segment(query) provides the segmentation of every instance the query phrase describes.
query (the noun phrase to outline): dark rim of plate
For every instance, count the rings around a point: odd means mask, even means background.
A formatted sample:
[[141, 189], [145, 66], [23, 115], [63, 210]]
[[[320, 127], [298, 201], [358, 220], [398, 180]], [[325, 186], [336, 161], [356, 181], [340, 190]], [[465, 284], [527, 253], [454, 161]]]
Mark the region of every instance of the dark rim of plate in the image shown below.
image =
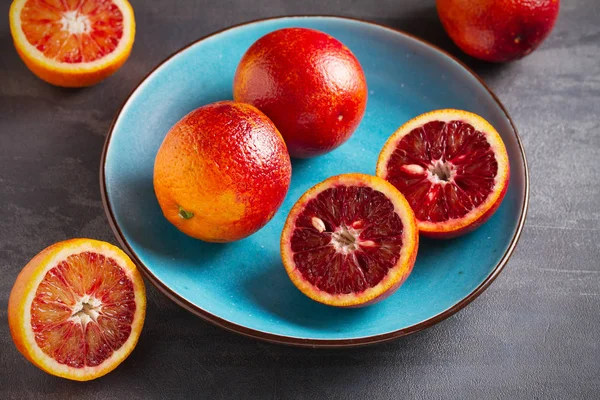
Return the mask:
[[[526, 217], [529, 200], [529, 174], [525, 154], [522, 143], [514, 123], [503, 105], [498, 98], [479, 76], [466, 65], [455, 57], [444, 50], [420, 38], [400, 30], [376, 23], [355, 18], [343, 17], [331, 15], [292, 15], [267, 18], [250, 21], [231, 26], [208, 35], [185, 46], [168, 57], [160, 63], [146, 75], [130, 93], [119, 109], [112, 122], [105, 141], [101, 158], [100, 173], [100, 186], [103, 205], [111, 227], [118, 241], [147, 279], [164, 294], [173, 301], [190, 312], [222, 328], [250, 337], [270, 342], [302, 347], [327, 348], [353, 347], [384, 342], [414, 333], [432, 326], [456, 313], [477, 298], [491, 284], [504, 268], [513, 252], [520, 237]], [[525, 173], [525, 188], [523, 202], [516, 231], [508, 247], [500, 260], [488, 277], [469, 294], [453, 306], [438, 314], [416, 324], [406, 328], [382, 334], [352, 339], [310, 339], [285, 336], [248, 328], [223, 319], [193, 304], [176, 293], [152, 273], [140, 260], [130, 246], [116, 222], [108, 196], [105, 179], [105, 169], [107, 152], [116, 123], [123, 109], [140, 85], [148, 79], [154, 72], [173, 57], [202, 41], [226, 31], [248, 25], [279, 19], [301, 19], [304, 18], [325, 18], [351, 21], [363, 23], [394, 32], [419, 42], [423, 45], [433, 49], [453, 60], [472, 75], [489, 93], [505, 115], [511, 126], [517, 139]]]

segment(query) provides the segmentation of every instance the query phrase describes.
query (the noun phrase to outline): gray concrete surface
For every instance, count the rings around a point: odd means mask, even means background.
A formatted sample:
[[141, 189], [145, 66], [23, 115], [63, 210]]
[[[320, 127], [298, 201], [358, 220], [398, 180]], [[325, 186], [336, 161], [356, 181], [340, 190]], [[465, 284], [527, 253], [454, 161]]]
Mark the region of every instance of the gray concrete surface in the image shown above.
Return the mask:
[[[138, 32], [131, 58], [116, 75], [96, 87], [80, 90], [56, 89], [34, 78], [19, 59], [10, 40], [7, 0], [3, 2], [0, 30], [0, 399], [151, 399], [155, 398], [358, 399], [484, 399], [600, 399], [600, 184], [600, 3], [596, 0], [565, 0], [553, 35], [531, 56], [507, 65], [483, 64], [460, 54], [441, 29], [432, 0], [322, 1], [258, 0], [254, 2], [227, 0], [133, 0]], [[375, 21], [414, 33], [460, 56], [484, 78], [508, 108], [523, 138], [531, 172], [531, 201], [528, 219], [519, 246], [503, 273], [479, 299], [451, 318], [423, 332], [387, 344], [347, 350], [306, 350], [262, 343], [221, 330], [180, 309], [148, 284], [148, 315], [138, 347], [116, 371], [99, 380], [84, 384], [53, 378], [34, 367], [19, 354], [10, 338], [6, 314], [8, 295], [19, 270], [37, 252], [53, 242], [72, 237], [87, 236], [115, 243], [100, 201], [98, 170], [102, 146], [113, 115], [138, 81], [162, 59], [189, 42], [214, 31], [244, 21], [278, 14], [340, 14]]]

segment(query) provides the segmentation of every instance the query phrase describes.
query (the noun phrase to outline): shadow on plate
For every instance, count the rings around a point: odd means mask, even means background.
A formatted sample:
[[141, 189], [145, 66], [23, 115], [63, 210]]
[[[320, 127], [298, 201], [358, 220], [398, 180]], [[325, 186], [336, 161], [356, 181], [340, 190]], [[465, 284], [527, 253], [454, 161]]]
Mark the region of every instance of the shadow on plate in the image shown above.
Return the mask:
[[297, 177], [299, 173], [302, 173], [313, 166], [314, 165], [318, 165], [318, 158], [301, 159], [293, 158], [291, 159], [292, 167], [292, 179], [294, 178], [294, 174], [295, 172]]
[[[310, 299], [300, 292], [289, 279], [281, 262], [277, 260], [266, 266], [256, 273], [248, 277], [242, 284], [248, 298], [259, 307], [271, 314], [297, 325], [321, 331], [343, 332], [347, 325], [355, 324], [357, 319], [369, 320], [369, 313], [377, 313], [380, 305], [387, 304], [392, 298], [384, 300], [381, 303], [362, 308], [349, 308], [345, 309], [326, 306]], [[456, 272], [460, 275], [463, 271], [458, 271], [438, 261], [447, 258], [447, 253], [456, 253], [451, 250], [455, 248], [459, 242], [469, 240], [468, 235], [462, 238], [447, 240], [435, 240], [422, 238], [416, 264], [411, 275], [398, 291], [392, 297], [396, 296], [402, 291], [419, 291], [436, 290], [436, 277], [442, 276], [450, 282], [454, 279], [451, 275]], [[413, 285], [417, 284], [417, 290]]]
[[281, 262], [275, 262], [262, 269], [256, 274], [249, 277], [246, 281], [242, 282], [242, 287], [247, 293], [250, 300], [255, 302], [258, 306], [282, 319], [287, 320], [297, 325], [308, 327], [317, 330], [342, 332], [346, 323], [350, 323], [356, 319], [362, 317], [369, 312], [369, 308], [354, 308], [342, 309], [324, 305], [310, 299], [300, 292], [289, 279]]
[[460, 244], [464, 241], [469, 241], [469, 235], [451, 239], [432, 239], [421, 236], [419, 237], [418, 262], [432, 266], [436, 265], [435, 261], [444, 260], [444, 253], [445, 253], [460, 246], [466, 246], [469, 244]]

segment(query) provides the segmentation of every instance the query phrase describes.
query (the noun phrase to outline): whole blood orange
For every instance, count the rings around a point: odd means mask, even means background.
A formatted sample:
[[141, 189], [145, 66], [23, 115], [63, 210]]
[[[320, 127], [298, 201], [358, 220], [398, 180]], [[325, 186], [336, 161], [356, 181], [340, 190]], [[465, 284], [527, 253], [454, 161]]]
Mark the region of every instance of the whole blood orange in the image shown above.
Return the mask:
[[389, 138], [380, 154], [377, 165], [377, 175], [391, 183], [405, 195], [415, 213], [419, 230], [425, 236], [443, 238], [455, 237], [473, 230], [490, 218], [499, 206], [507, 190], [509, 178], [509, 160], [503, 141], [496, 131], [487, 121], [475, 114], [464, 111], [448, 109], [433, 111], [419, 116], [405, 123]]
[[332, 177], [318, 184], [306, 192], [293, 207], [286, 221], [281, 238], [281, 253], [284, 266], [292, 282], [306, 295], [314, 300], [328, 305], [344, 307], [360, 307], [380, 301], [394, 292], [405, 280], [412, 270], [418, 249], [418, 233], [413, 212], [403, 195], [389, 183], [377, 177], [361, 174], [346, 174]]
[[495, 62], [504, 62], [514, 60], [526, 56], [539, 46], [552, 30], [559, 12], [559, 0], [437, 0], [437, 9], [443, 25], [452, 39], [463, 51], [472, 56], [483, 60]]
[[67, 87], [79, 87], [92, 85], [107, 77], [119, 69], [128, 58], [134, 41], [135, 31], [135, 23], [133, 11], [127, 0], [14, 0], [10, 10], [10, 27], [16, 49], [22, 59], [30, 70], [40, 78], [52, 84]]
[[12, 337], [18, 349], [27, 359], [47, 373], [69, 379], [82, 381], [94, 379], [104, 375], [118, 366], [131, 353], [137, 342], [145, 319], [146, 301], [144, 283], [138, 271], [127, 255], [114, 246], [107, 243], [89, 239], [73, 239], [54, 244], [36, 255], [21, 271], [11, 291], [8, 306], [8, 321]]
[[284, 141], [273, 123], [261, 112], [252, 105], [227, 101], [223, 101], [201, 107], [191, 112], [174, 125], [166, 136], [156, 156], [154, 168], [154, 189], [165, 217], [181, 231], [193, 237], [207, 241], [220, 242], [234, 241], [250, 235], [265, 225], [273, 216], [283, 201], [289, 187], [291, 176], [291, 163]]
[[265, 113], [275, 124], [284, 138], [291, 156], [303, 158], [316, 156], [330, 151], [345, 142], [353, 133], [363, 117], [367, 100], [367, 87], [363, 71], [357, 59], [349, 49], [336, 39], [320, 31], [302, 28], [286, 28], [269, 33], [255, 42], [244, 55], [239, 64], [234, 79], [233, 91], [235, 100], [252, 104]]

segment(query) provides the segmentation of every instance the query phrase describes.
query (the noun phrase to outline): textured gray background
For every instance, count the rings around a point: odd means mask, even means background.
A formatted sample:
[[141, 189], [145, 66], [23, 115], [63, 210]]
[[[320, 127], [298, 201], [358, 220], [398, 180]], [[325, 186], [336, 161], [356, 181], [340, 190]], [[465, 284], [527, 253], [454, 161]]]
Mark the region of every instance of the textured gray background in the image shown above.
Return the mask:
[[[563, 0], [560, 18], [550, 38], [528, 58], [506, 65], [487, 65], [461, 55], [445, 34], [437, 18], [433, 0], [327, 1], [256, 0], [252, 1], [133, 0], [138, 30], [131, 58], [118, 73], [98, 86], [81, 90], [57, 89], [36, 79], [20, 61], [12, 45], [6, 16], [0, 22], [0, 398], [120, 398], [139, 399], [175, 397], [304, 399], [429, 398], [600, 398], [600, 209], [598, 175], [600, 165], [600, 4], [597, 0]], [[348, 350], [309, 350], [262, 343], [213, 327], [176, 306], [148, 285], [148, 313], [143, 333], [135, 351], [117, 370], [102, 379], [83, 384], [50, 377], [28, 363], [16, 350], [10, 338], [6, 313], [8, 295], [19, 270], [33, 255], [51, 243], [71, 237], [91, 237], [116, 243], [102, 209], [98, 184], [98, 170], [103, 141], [115, 112], [135, 85], [158, 62], [187, 43], [232, 24], [268, 16], [306, 13], [338, 14], [371, 20], [414, 33], [458, 55], [480, 74], [504, 102], [520, 130], [527, 152], [531, 174], [531, 199], [529, 215], [519, 246], [504, 272], [482, 296], [458, 314], [425, 331], [387, 344]], [[8, 0], [4, 0], [0, 15], [8, 15]]]

